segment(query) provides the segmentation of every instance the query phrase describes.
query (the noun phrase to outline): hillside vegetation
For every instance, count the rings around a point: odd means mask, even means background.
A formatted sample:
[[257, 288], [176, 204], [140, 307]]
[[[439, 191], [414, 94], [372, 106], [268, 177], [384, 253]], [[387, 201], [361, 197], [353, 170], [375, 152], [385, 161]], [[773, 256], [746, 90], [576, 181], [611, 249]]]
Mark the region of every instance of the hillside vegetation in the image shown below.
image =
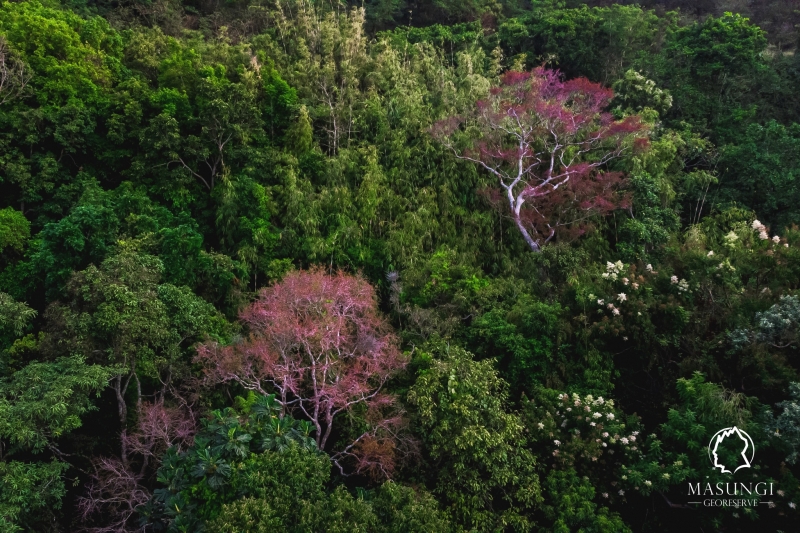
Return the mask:
[[[0, 3], [0, 532], [556, 532], [793, 531], [800, 501], [800, 101], [799, 4], [793, 0], [592, 2], [541, 0], [224, 0], [5, 0]], [[772, 493], [714, 497], [755, 499], [750, 507], [712, 507], [688, 503], [690, 483], [773, 483]], [[756, 454], [750, 466], [728, 474], [713, 463], [741, 463], [739, 450], [706, 448], [715, 433], [734, 426], [748, 434]]]

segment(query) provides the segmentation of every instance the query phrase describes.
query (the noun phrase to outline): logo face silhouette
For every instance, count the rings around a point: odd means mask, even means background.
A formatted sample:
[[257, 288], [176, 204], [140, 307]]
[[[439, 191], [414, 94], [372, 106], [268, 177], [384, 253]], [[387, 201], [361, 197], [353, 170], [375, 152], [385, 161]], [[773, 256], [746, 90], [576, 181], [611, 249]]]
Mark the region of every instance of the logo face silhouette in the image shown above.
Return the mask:
[[[753, 460], [755, 451], [753, 442], [751, 438], [747, 433], [735, 426], [719, 430], [711, 439], [708, 446], [708, 451], [709, 459], [712, 463], [714, 468], [719, 468], [722, 473], [734, 473], [740, 469], [746, 468], [750, 468]], [[723, 442], [727, 445], [739, 452], [735, 456], [736, 463], [732, 464], [725, 464], [725, 459], [720, 457], [719, 448]], [[727, 441], [732, 438], [733, 442]]]

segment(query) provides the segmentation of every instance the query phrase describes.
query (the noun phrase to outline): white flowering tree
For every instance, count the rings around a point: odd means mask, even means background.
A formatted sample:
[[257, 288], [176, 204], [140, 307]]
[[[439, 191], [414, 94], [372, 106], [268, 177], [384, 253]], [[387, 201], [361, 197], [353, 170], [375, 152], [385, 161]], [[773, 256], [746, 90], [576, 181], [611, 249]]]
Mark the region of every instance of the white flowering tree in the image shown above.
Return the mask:
[[574, 472], [578, 479], [588, 477], [604, 501], [613, 502], [625, 499], [627, 490], [646, 495], [655, 490], [664, 490], [686, 478], [688, 471], [683, 462], [679, 464], [662, 465], [654, 469], [647, 465], [653, 462], [661, 443], [655, 435], [644, 435], [638, 417], [627, 415], [617, 407], [614, 401], [601, 396], [570, 394], [548, 389], [538, 391], [524, 407], [522, 414], [532, 440], [545, 452], [540, 460], [548, 463], [548, 471], [569, 470]]

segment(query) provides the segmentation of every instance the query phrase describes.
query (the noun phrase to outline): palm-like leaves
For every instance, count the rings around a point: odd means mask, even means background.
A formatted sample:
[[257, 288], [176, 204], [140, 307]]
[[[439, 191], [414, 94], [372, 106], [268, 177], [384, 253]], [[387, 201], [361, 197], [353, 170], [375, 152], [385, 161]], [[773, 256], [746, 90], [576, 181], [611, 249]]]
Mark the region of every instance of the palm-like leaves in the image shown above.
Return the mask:
[[256, 400], [251, 409], [252, 418], [258, 423], [264, 423], [276, 417], [281, 413], [282, 409], [280, 402], [275, 399], [275, 394], [265, 396], [261, 396]]
[[216, 490], [221, 488], [226, 482], [231, 473], [231, 469], [229, 464], [219, 456], [213, 453], [208, 447], [195, 453], [197, 461], [192, 468], [192, 475], [197, 478], [205, 477], [209, 487]]
[[232, 467], [252, 454], [268, 451], [281, 452], [294, 444], [307, 449], [317, 449], [316, 442], [311, 436], [316, 428], [309, 422], [296, 420], [289, 416], [280, 417], [282, 407], [273, 394], [251, 399], [239, 414], [235, 409], [214, 410], [205, 422], [203, 430], [195, 436], [194, 444], [190, 449], [179, 453], [174, 447], [167, 451], [158, 474], [158, 481], [166, 487], [156, 490], [147, 511], [152, 522], [160, 522], [170, 532], [199, 531], [202, 525], [191, 520], [183, 510], [192, 505], [194, 486], [205, 483], [210, 490], [219, 491], [224, 489], [232, 473]]
[[269, 421], [262, 433], [261, 446], [261, 451], [282, 451], [286, 449], [290, 443], [294, 441], [293, 428], [292, 420], [287, 417], [282, 419], [278, 418], [274, 418]]
[[288, 416], [281, 419], [277, 418], [272, 418], [261, 433], [260, 444], [261, 451], [283, 451], [292, 443], [296, 443], [305, 448], [316, 448], [315, 440], [309, 437], [313, 429], [313, 425], [306, 421], [297, 421]]

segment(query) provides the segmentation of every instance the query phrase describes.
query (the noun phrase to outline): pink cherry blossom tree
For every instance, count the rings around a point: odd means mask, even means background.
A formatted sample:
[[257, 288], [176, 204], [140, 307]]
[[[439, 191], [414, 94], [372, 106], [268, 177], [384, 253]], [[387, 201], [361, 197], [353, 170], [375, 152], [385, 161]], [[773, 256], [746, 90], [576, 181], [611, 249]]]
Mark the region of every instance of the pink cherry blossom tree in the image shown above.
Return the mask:
[[407, 364], [391, 327], [379, 311], [374, 290], [364, 278], [343, 273], [328, 274], [320, 269], [290, 272], [280, 283], [262, 290], [257, 300], [240, 313], [240, 320], [248, 331], [247, 337], [229, 346], [207, 343], [199, 347], [197, 359], [203, 365], [209, 383], [237, 382], [245, 388], [265, 394], [275, 393], [285, 411], [309, 420], [314, 426], [317, 445], [325, 450], [339, 416], [357, 411], [366, 429], [346, 447], [331, 454], [332, 458], [343, 472], [342, 460], [351, 458], [356, 470], [389, 477], [396, 452], [403, 443], [401, 437], [404, 421], [395, 397], [384, 391], [387, 380]]
[[[507, 72], [486, 99], [478, 101], [472, 113], [439, 121], [432, 130], [433, 135], [454, 152], [457, 158], [473, 162], [493, 176], [500, 188], [495, 197], [502, 197], [518, 230], [532, 251], [539, 252], [542, 246], [554, 238], [558, 230], [568, 228], [579, 233], [585, 231], [582, 223], [595, 214], [604, 213], [625, 205], [627, 199], [618, 192], [623, 177], [620, 173], [607, 171], [607, 164], [637, 146], [645, 145], [644, 126], [637, 115], [616, 120], [604, 110], [614, 96], [612, 90], [583, 78], [564, 82], [559, 72], [539, 67], [530, 72]], [[478, 134], [466, 145], [462, 141], [468, 131]]]

